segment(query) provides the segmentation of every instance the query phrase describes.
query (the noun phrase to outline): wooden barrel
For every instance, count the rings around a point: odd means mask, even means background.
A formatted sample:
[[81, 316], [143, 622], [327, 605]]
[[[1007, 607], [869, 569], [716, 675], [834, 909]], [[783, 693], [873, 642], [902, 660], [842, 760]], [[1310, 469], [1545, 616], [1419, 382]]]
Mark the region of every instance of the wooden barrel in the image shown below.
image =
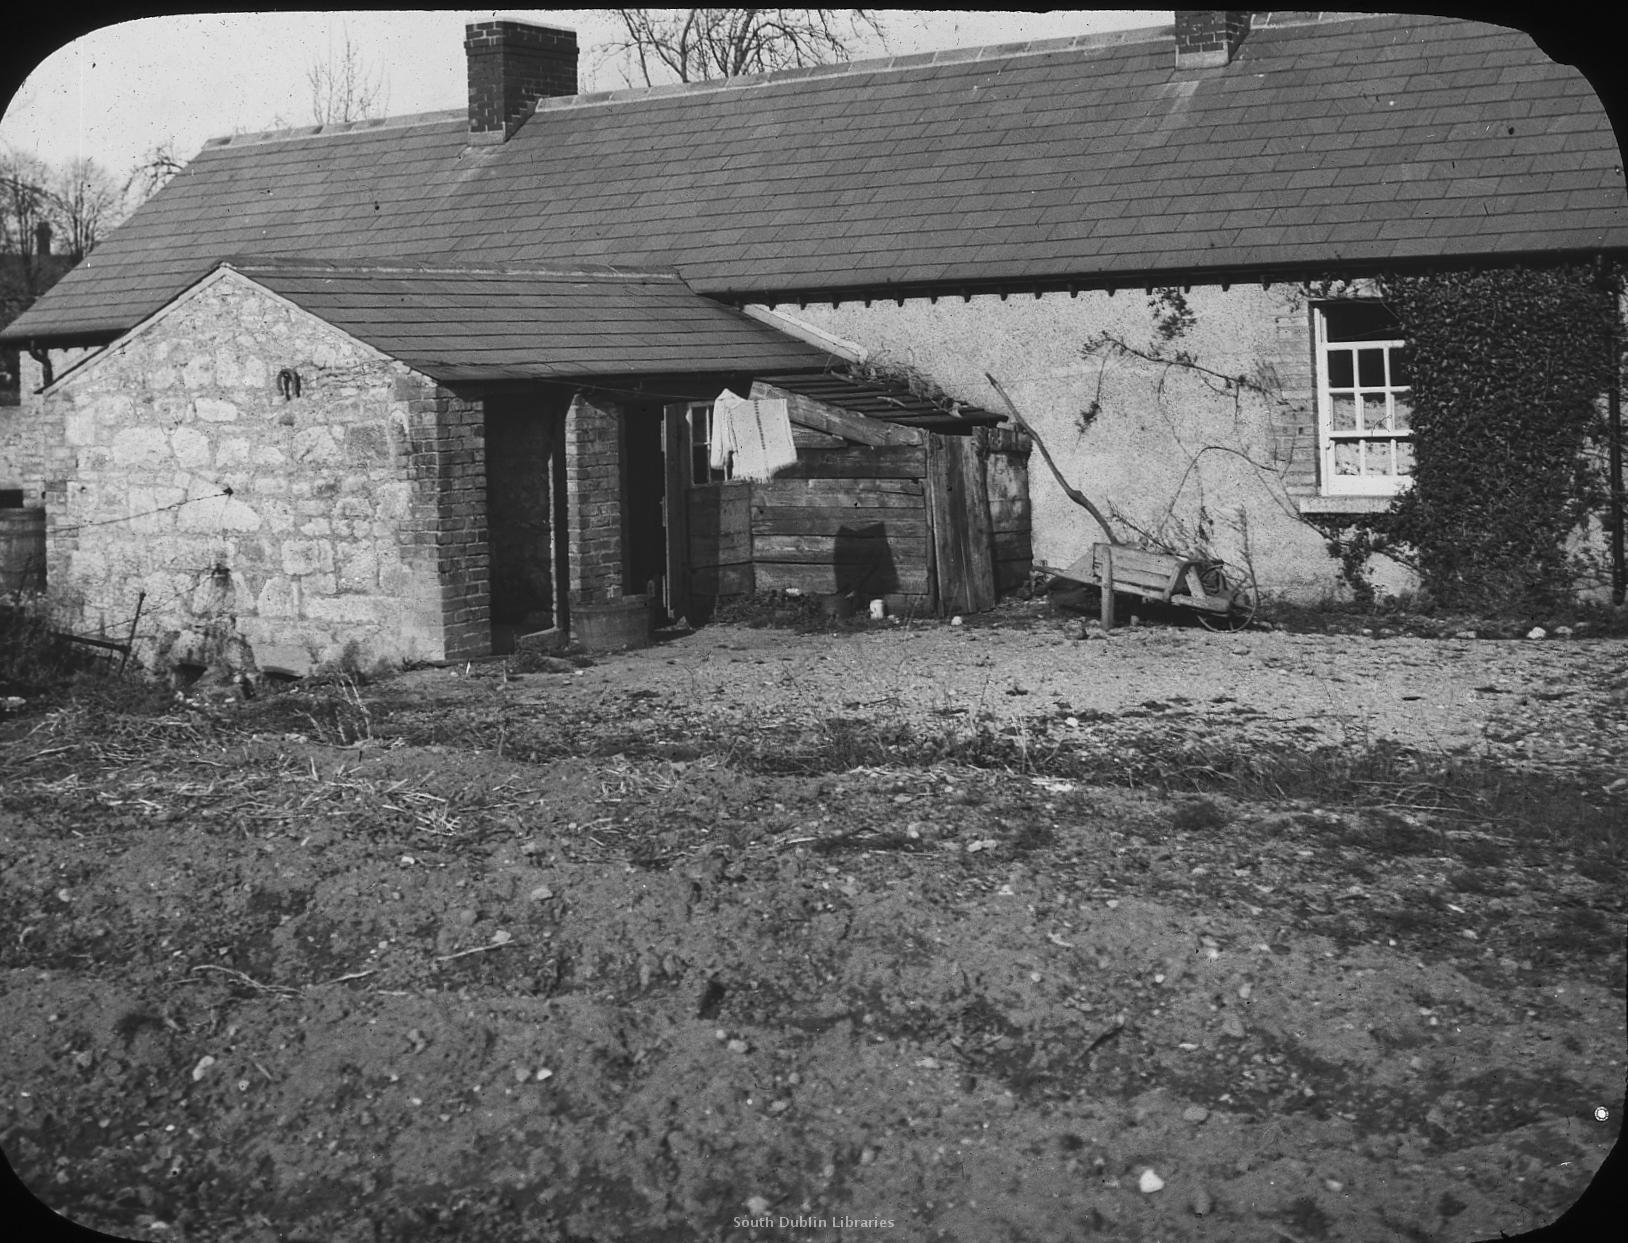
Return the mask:
[[0, 592], [42, 590], [45, 583], [46, 517], [44, 508], [22, 508], [18, 509], [0, 509]]
[[650, 596], [641, 594], [625, 596], [610, 602], [573, 604], [570, 611], [571, 637], [585, 648], [603, 651], [621, 650], [649, 646], [653, 641], [653, 613]]

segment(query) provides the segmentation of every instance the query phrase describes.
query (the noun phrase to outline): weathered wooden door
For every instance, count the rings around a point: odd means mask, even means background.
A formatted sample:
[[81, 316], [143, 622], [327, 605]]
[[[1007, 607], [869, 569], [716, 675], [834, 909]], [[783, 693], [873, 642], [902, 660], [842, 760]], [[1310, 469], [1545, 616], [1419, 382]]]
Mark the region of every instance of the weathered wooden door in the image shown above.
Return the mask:
[[979, 433], [984, 443], [983, 467], [990, 518], [996, 591], [1001, 594], [1017, 590], [1026, 584], [1032, 569], [1031, 512], [1028, 482], [1028, 459], [1032, 443], [1025, 434], [1015, 429], [991, 428]]
[[939, 614], [979, 612], [993, 607], [997, 600], [993, 562], [989, 503], [983, 469], [974, 436], [932, 435], [928, 437], [926, 489], [930, 519]]

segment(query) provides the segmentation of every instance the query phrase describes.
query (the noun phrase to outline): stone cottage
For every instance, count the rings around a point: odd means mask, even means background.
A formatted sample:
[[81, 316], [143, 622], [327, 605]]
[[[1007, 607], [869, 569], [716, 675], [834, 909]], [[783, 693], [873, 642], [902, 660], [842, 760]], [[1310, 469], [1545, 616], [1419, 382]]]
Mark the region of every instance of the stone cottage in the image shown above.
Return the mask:
[[[671, 514], [652, 501], [704, 481], [666, 472], [705, 442], [710, 397], [850, 363], [933, 394], [938, 417], [987, 427], [997, 378], [1076, 484], [1110, 510], [1126, 535], [1212, 550], [1279, 596], [1328, 595], [1337, 577], [1314, 519], [1372, 513], [1409, 485], [1413, 446], [1405, 342], [1370, 295], [1378, 272], [1628, 258], [1628, 200], [1611, 123], [1586, 80], [1513, 29], [1432, 16], [1178, 11], [1173, 27], [891, 59], [669, 88], [575, 94], [575, 35], [512, 21], [470, 26], [468, 111], [218, 140], [0, 338], [41, 359], [23, 415], [40, 467], [0, 462], [0, 481], [46, 494], [51, 591], [80, 628], [111, 626], [144, 597], [173, 651], [231, 632], [264, 664], [300, 670], [355, 645], [368, 660], [444, 659], [488, 650], [496, 614], [523, 620], [646, 589], [662, 578]], [[1033, 474], [1032, 557], [1062, 566], [1100, 535], [1049, 476]]]

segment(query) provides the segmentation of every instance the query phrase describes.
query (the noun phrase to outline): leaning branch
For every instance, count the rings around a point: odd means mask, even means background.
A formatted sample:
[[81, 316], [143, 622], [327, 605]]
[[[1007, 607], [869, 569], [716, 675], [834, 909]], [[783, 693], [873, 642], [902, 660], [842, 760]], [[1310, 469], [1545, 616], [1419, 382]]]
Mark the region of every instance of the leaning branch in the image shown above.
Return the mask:
[[1014, 422], [1030, 436], [1057, 482], [1069, 498], [1086, 509], [1102, 528], [1111, 544], [1121, 543], [1114, 529], [1100, 509], [1086, 496], [1067, 481], [1060, 472], [1042, 439], [1028, 422], [1023, 418], [1002, 386], [992, 375], [986, 372], [986, 377], [1005, 405]]

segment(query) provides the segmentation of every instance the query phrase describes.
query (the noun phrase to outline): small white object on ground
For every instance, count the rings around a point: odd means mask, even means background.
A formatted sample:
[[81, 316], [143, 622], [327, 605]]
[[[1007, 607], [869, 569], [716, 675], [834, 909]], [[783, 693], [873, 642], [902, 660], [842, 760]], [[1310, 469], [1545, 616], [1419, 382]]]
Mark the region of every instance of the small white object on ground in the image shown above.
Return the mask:
[[1139, 1190], [1145, 1194], [1151, 1194], [1164, 1188], [1165, 1182], [1151, 1169], [1146, 1169], [1141, 1174], [1138, 1182]]

